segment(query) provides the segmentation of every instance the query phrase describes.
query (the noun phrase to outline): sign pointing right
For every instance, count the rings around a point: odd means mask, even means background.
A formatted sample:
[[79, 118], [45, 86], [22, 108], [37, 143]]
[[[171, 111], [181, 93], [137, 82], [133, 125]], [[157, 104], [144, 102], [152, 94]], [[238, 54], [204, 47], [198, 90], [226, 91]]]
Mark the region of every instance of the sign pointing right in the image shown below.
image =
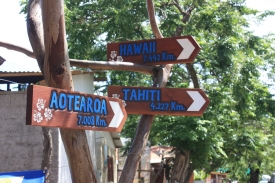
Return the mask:
[[200, 46], [199, 45], [192, 36], [182, 36], [178, 37], [155, 39], [147, 40], [131, 41], [125, 42], [111, 43], [107, 44], [107, 56], [109, 61], [118, 61], [131, 62], [140, 64], [153, 65], [169, 64], [170, 63], [174, 64], [177, 63], [189, 63], [193, 62], [200, 50]]
[[177, 59], [177, 60], [188, 59], [191, 55], [195, 49], [194, 45], [188, 40], [190, 39], [185, 38], [183, 39], [177, 39], [178, 43], [180, 44], [183, 49], [181, 53]]
[[123, 111], [119, 103], [114, 101], [109, 101], [111, 107], [114, 113], [114, 115], [108, 127], [118, 128], [120, 125], [121, 121], [123, 121], [124, 115]]
[[139, 87], [117, 86], [108, 86], [108, 97], [119, 96], [120, 99], [125, 101], [126, 104], [125, 109], [128, 114], [138, 114], [161, 115], [167, 115], [190, 116], [200, 116], [203, 114], [210, 102], [210, 101], [205, 94], [202, 89], [180, 88], [169, 88], [147, 87]]
[[193, 100], [193, 102], [190, 107], [186, 110], [189, 111], [199, 111], [205, 103], [206, 101], [198, 91], [186, 91]]
[[78, 92], [76, 91], [71, 91], [36, 85], [29, 85], [27, 92], [27, 104], [26, 123], [27, 125], [40, 126], [55, 127], [75, 129], [104, 131], [113, 132], [120, 132], [127, 118], [127, 114], [121, 100], [114, 98]]

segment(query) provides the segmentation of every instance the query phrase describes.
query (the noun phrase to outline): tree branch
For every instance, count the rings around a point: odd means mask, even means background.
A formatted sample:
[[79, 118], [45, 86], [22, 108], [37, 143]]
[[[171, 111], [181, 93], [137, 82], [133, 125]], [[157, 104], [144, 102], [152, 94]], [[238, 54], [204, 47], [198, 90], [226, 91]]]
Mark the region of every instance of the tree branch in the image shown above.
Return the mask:
[[140, 72], [144, 74], [154, 75], [154, 66], [149, 66], [137, 64], [129, 62], [121, 62], [103, 61], [94, 61], [82, 60], [70, 59], [70, 62], [72, 66], [82, 67], [89, 68], [97, 70], [116, 70], [127, 71]]
[[178, 9], [181, 13], [181, 14], [185, 16], [187, 13], [184, 11], [182, 9], [179, 5], [178, 1], [176, 0], [174, 0], [173, 3]]
[[[128, 62], [120, 62], [100, 61], [94, 61], [84, 60], [70, 59], [70, 62], [71, 66], [81, 67], [90, 68], [96, 70], [122, 70], [120, 71], [126, 70], [136, 72], [140, 72], [144, 74], [153, 75], [154, 73], [154, 66], [150, 66], [137, 64]], [[36, 58], [35, 54], [31, 51], [26, 48], [16, 45], [10, 43], [4, 42], [0, 40], [0, 47], [3, 47], [11, 50], [20, 52], [32, 58]], [[38, 50], [39, 55], [37, 59], [41, 60], [40, 62], [42, 65], [44, 58], [43, 60], [44, 55], [42, 51], [43, 50]], [[37, 43], [32, 44], [36, 46]], [[39, 47], [34, 46], [35, 49]], [[43, 70], [40, 67], [41, 71]]]
[[[187, 69], [189, 74], [191, 77], [192, 83], [193, 81], [194, 88], [200, 88], [198, 80], [195, 69], [194, 70], [193, 64], [189, 63], [187, 63], [186, 66]], [[184, 12], [180, 6], [179, 5], [178, 1], [176, 0], [174, 0], [173, 3], [176, 6], [183, 16], [183, 19], [181, 20], [184, 24], [188, 22], [190, 18], [191, 13], [193, 10], [192, 6], [191, 8], [190, 6], [187, 12]], [[183, 31], [184, 26], [183, 25], [179, 25], [176, 30], [175, 35], [176, 36], [181, 36], [181, 35]]]
[[155, 17], [155, 12], [153, 2], [152, 0], [146, 0], [147, 6], [148, 15], [150, 22], [151, 27], [153, 32], [157, 39], [158, 38], [163, 38], [163, 37], [157, 25]]
[[32, 58], [36, 58], [33, 52], [29, 50], [26, 48], [16, 45], [2, 41], [0, 41], [0, 47], [2, 47], [6, 48], [10, 50], [17, 51], [23, 53], [28, 56]]
[[[184, 24], [188, 22], [190, 18], [191, 13], [193, 9], [193, 8], [190, 7], [187, 12], [184, 12], [183, 11], [182, 9], [178, 6], [175, 6], [181, 9], [179, 9], [183, 14], [183, 19], [181, 20]], [[181, 36], [181, 35], [183, 31], [184, 26], [183, 25], [179, 25], [176, 30], [175, 35], [176, 37]]]
[[188, 72], [191, 77], [192, 83], [193, 81], [194, 88], [200, 88], [198, 79], [196, 73], [195, 68], [194, 70], [193, 64], [189, 63], [186, 64], [186, 65]]
[[[18, 51], [27, 55], [33, 58], [37, 58], [36, 59], [41, 70], [43, 74], [44, 52], [45, 54], [44, 44], [44, 38], [42, 20], [41, 8], [41, 4], [40, 0], [29, 0], [27, 18], [27, 30], [30, 42], [35, 54], [33, 52], [22, 47], [18, 47], [17, 45], [13, 45], [6, 43], [1, 46], [6, 46], [6, 48]], [[45, 183], [49, 183], [51, 179], [50, 174], [51, 174], [51, 170], [53, 150], [53, 144], [52, 131], [51, 129], [46, 127], [42, 127], [43, 137], [44, 137], [43, 142], [43, 157], [41, 167], [42, 170], [47, 170], [46, 173], [46, 178]], [[1, 40], [0, 42], [0, 47], [1, 45]]]
[[[44, 70], [43, 69], [45, 52], [44, 41], [44, 34], [42, 20], [41, 1], [42, 0], [30, 0], [28, 5], [27, 22], [27, 31], [30, 42], [31, 45], [34, 52], [34, 55], [29, 55], [33, 58], [36, 58], [37, 61], [40, 69], [43, 74]], [[29, 57], [28, 53], [28, 51], [24, 49], [25, 50], [21, 50], [21, 52], [27, 54]]]
[[[153, 115], [142, 115], [139, 121], [138, 128], [137, 126], [136, 134], [131, 147], [128, 155], [122, 172], [119, 181], [119, 183], [124, 183], [133, 182], [134, 178], [137, 168], [139, 162], [142, 155], [142, 153], [147, 143], [150, 132], [151, 127], [155, 116]], [[161, 66], [157, 68], [157, 71], [154, 77], [154, 85], [152, 86], [159, 87], [165, 87], [169, 78], [169, 77], [173, 64], [169, 64], [167, 65]], [[151, 0], [146, 0], [147, 4], [147, 8], [148, 14], [149, 17], [152, 30], [156, 37], [157, 38], [163, 38], [163, 37], [158, 28], [156, 24], [154, 12], [154, 8], [153, 1]]]

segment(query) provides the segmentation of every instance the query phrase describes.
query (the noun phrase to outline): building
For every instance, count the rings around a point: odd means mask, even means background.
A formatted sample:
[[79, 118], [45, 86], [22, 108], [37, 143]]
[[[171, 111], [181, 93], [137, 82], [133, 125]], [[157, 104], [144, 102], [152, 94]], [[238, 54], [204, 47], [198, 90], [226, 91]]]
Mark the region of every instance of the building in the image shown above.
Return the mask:
[[[4, 84], [7, 88], [0, 91], [0, 147], [1, 154], [0, 163], [0, 172], [8, 172], [30, 170], [37, 170], [41, 169], [43, 150], [47, 144], [43, 144], [43, 137], [42, 127], [32, 126], [26, 126], [26, 102], [27, 97], [25, 88], [28, 84], [35, 83], [43, 84], [43, 75], [39, 72], [0, 72], [0, 84]], [[111, 132], [91, 131], [86, 131], [86, 133], [90, 149], [90, 152], [95, 172], [98, 182], [103, 183], [112, 182], [116, 183], [117, 181], [116, 150], [122, 146], [122, 144], [118, 133]], [[71, 181], [68, 163], [66, 155], [59, 131], [57, 128], [51, 128], [52, 146], [53, 150], [52, 163], [50, 171], [51, 173], [49, 179], [51, 183], [70, 183]], [[93, 93], [93, 84], [95, 80], [92, 72], [73, 71], [74, 90], [89, 93]], [[17, 88], [10, 87], [15, 84]], [[19, 90], [17, 91], [10, 91], [12, 90]]]

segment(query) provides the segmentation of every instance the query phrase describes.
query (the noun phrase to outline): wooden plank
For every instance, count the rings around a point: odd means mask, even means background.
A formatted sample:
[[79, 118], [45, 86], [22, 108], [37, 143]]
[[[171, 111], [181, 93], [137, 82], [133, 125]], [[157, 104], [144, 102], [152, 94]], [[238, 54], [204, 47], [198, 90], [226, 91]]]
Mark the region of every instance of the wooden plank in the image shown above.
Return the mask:
[[107, 77], [96, 77], [95, 76], [94, 81], [107, 81]]
[[182, 37], [177, 37], [157, 39], [146, 40], [132, 41], [125, 42], [111, 43], [107, 44], [107, 57], [109, 61], [118, 61], [131, 62], [141, 64], [152, 65], [156, 65], [182, 63], [189, 63], [193, 62], [200, 50], [200, 46], [199, 45], [192, 36], [180, 36]]
[[113, 98], [100, 96], [78, 92], [64, 90], [48, 87], [36, 85], [29, 85], [27, 92], [27, 108], [26, 123], [27, 125], [40, 126], [55, 127], [86, 130], [93, 130], [115, 132], [120, 132], [126, 120], [127, 116], [122, 100]]
[[120, 99], [124, 100], [126, 104], [125, 108], [128, 114], [137, 114], [160, 115], [168, 115], [191, 116], [200, 116], [203, 114], [210, 102], [210, 101], [205, 94], [201, 89], [181, 88], [168, 88], [146, 87], [138, 87], [116, 86], [108, 86], [108, 96], [119, 96]]

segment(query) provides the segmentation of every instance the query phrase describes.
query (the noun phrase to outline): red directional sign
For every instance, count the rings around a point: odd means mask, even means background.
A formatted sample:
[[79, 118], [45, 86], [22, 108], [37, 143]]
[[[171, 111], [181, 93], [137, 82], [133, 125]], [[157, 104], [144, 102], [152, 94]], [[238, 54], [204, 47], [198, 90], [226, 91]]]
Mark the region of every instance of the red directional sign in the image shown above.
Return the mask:
[[148, 40], [132, 41], [125, 42], [111, 43], [107, 44], [107, 57], [109, 61], [120, 61], [131, 62], [140, 64], [155, 65], [167, 64], [172, 63], [172, 64], [179, 63], [189, 63], [193, 62], [200, 50], [200, 46], [199, 45], [192, 36], [180, 36], [182, 37], [177, 37], [157, 39]]
[[127, 116], [124, 106], [121, 100], [119, 99], [88, 94], [77, 92], [64, 90], [42, 86], [34, 85], [29, 85], [27, 92], [27, 108], [26, 123], [27, 125], [40, 126], [55, 127], [76, 129], [105, 131], [114, 132], [120, 132], [126, 120]]
[[168, 115], [191, 116], [200, 116], [203, 114], [210, 102], [210, 101], [205, 94], [201, 89], [179, 88], [169, 88], [147, 87], [137, 87], [115, 86], [108, 86], [108, 97], [117, 97], [123, 100], [126, 104], [125, 109], [128, 114], [138, 114], [161, 115]]

